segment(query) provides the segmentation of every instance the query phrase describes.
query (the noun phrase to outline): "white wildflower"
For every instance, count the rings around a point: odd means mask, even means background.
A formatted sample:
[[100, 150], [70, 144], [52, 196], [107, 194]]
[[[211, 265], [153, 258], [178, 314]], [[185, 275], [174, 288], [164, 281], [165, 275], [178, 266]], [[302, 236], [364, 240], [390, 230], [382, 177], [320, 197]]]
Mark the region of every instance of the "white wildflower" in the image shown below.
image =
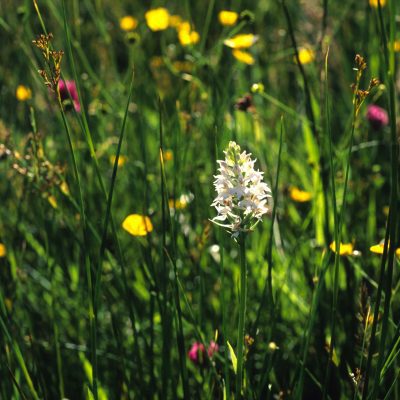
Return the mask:
[[242, 230], [244, 232], [252, 230], [255, 226], [269, 210], [268, 203], [268, 198], [271, 198], [271, 191], [268, 185], [263, 182], [263, 172], [254, 169], [254, 165], [256, 161], [251, 159], [251, 154], [247, 154], [246, 151], [241, 152], [241, 147], [231, 140], [226, 151], [224, 151], [225, 156], [225, 160], [218, 160], [220, 174], [215, 176], [214, 186], [217, 192], [217, 196], [211, 205], [216, 208], [218, 215], [211, 220], [218, 225], [226, 228], [231, 232], [233, 237], [237, 237]]

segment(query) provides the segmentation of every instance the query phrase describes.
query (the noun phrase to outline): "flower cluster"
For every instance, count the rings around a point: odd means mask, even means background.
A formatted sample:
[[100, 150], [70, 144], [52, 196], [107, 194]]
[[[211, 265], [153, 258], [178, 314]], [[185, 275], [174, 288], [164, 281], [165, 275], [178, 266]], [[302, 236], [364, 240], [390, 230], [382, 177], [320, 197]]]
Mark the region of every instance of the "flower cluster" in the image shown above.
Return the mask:
[[248, 49], [256, 43], [258, 39], [258, 35], [248, 34], [239, 34], [235, 36], [224, 40], [224, 44], [228, 47], [232, 49], [233, 56], [241, 62], [246, 64], [251, 65], [255, 63], [255, 58], [248, 52], [243, 49]]
[[372, 128], [376, 130], [379, 130], [388, 125], [389, 121], [389, 118], [387, 113], [386, 110], [374, 104], [372, 104], [367, 107], [367, 112], [366, 116]]
[[268, 198], [272, 197], [270, 188], [267, 184], [263, 182], [263, 172], [254, 169], [254, 165], [256, 161], [251, 159], [251, 154], [247, 154], [246, 151], [241, 152], [241, 147], [231, 140], [225, 154], [225, 160], [218, 160], [220, 174], [215, 177], [214, 185], [217, 192], [217, 196], [211, 205], [216, 208], [218, 215], [211, 221], [226, 228], [231, 232], [233, 237], [238, 237], [240, 232], [244, 232], [252, 230], [261, 219], [263, 215], [269, 212], [268, 202]]
[[196, 365], [204, 366], [208, 360], [213, 358], [214, 354], [218, 352], [219, 348], [218, 344], [212, 340], [211, 341], [207, 350], [203, 344], [199, 342], [194, 342], [188, 352], [188, 356], [191, 361]]

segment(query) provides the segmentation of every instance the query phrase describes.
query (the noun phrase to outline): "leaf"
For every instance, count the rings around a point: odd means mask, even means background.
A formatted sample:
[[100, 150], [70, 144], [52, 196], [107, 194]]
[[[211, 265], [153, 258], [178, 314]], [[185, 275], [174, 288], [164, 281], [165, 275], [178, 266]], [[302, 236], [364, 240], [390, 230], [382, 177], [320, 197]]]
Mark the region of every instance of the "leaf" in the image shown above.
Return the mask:
[[234, 350], [228, 340], [227, 343], [229, 350], [233, 367], [235, 374], [237, 373], [237, 358], [235, 354]]

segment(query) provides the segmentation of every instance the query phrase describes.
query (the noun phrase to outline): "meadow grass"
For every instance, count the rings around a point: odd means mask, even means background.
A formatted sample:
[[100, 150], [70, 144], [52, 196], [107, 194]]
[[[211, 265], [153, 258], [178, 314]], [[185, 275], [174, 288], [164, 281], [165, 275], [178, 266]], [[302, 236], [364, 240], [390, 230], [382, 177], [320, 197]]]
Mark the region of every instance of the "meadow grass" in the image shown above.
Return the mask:
[[[263, 0], [155, 2], [95, 0], [3, 0], [0, 4], [0, 29], [3, 47], [0, 69], [0, 199], [0, 399], [241, 399], [400, 399], [399, 202], [398, 60], [400, 49], [398, 0], [356, 2]], [[217, 211], [211, 204], [216, 196], [214, 178], [231, 140], [251, 154], [271, 191], [267, 213], [251, 232], [243, 222], [240, 232], [213, 224]]]

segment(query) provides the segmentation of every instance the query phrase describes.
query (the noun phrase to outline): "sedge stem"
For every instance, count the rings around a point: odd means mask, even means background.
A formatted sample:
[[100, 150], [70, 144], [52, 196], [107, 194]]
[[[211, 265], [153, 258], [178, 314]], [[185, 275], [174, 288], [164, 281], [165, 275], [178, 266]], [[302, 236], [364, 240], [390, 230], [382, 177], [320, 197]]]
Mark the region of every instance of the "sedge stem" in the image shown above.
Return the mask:
[[241, 398], [243, 385], [243, 360], [245, 316], [246, 310], [247, 286], [247, 275], [246, 254], [245, 241], [246, 233], [241, 232], [239, 236], [240, 256], [240, 297], [239, 320], [238, 326], [237, 349], [237, 364], [236, 387], [236, 394], [237, 398]]

